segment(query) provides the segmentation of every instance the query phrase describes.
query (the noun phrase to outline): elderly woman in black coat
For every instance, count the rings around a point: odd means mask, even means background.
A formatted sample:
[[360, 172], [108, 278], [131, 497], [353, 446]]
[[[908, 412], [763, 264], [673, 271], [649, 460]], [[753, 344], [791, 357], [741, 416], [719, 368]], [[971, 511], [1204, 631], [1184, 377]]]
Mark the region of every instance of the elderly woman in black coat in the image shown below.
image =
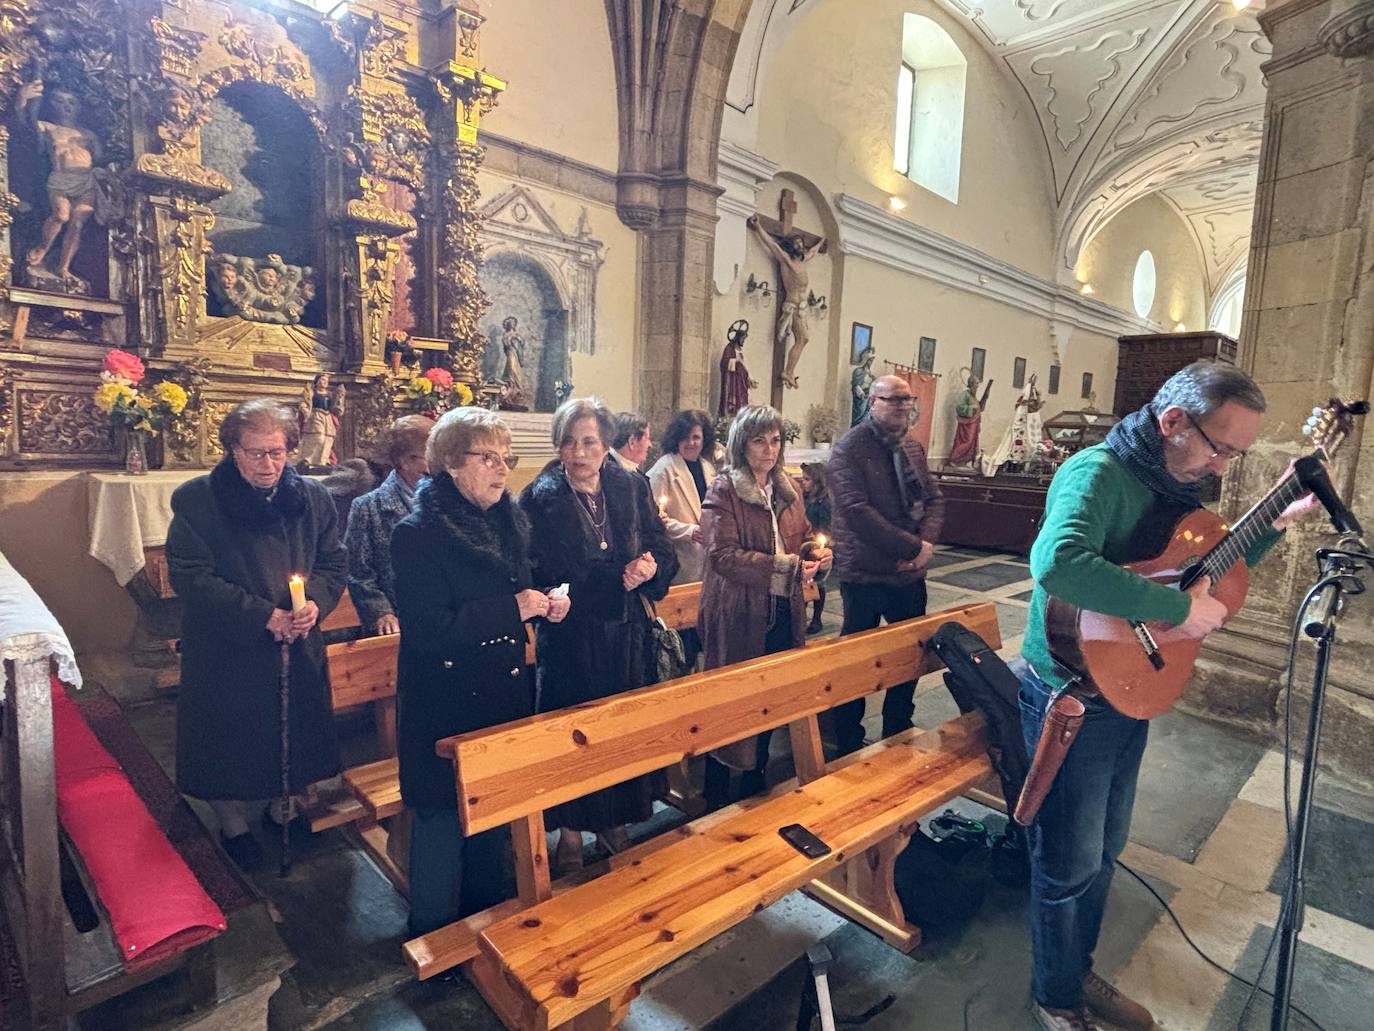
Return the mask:
[[[563, 624], [538, 626], [539, 711], [555, 710], [640, 687], [651, 681], [649, 626], [642, 599], [655, 602], [665, 596], [678, 564], [649, 491], [647, 478], [605, 461], [614, 432], [614, 416], [599, 399], [585, 398], [566, 401], [554, 414], [551, 439], [559, 454], [521, 494], [520, 504], [532, 522], [531, 549], [536, 583], [570, 585], [573, 613]], [[609, 847], [618, 851], [627, 841], [623, 825], [648, 819], [651, 813], [652, 779], [646, 775], [555, 808], [550, 817], [562, 831], [554, 858], [560, 870], [582, 864], [581, 830], [603, 834]]]
[[409, 864], [411, 933], [418, 936], [502, 901], [504, 834], [500, 828], [465, 839], [460, 829], [452, 764], [434, 752], [437, 740], [528, 716], [533, 712], [533, 695], [525, 668], [526, 620], [541, 619], [555, 625], [569, 613], [570, 601], [532, 588], [528, 522], [505, 490], [509, 469], [515, 465], [508, 428], [494, 412], [462, 407], [440, 417], [427, 442], [428, 479], [417, 489], [415, 510], [396, 525], [390, 542], [401, 634], [398, 668], [398, 757], [402, 796], [412, 814]]
[[[344, 588], [346, 565], [334, 503], [323, 486], [300, 477], [286, 462], [299, 441], [296, 414], [270, 398], [246, 401], [228, 413], [219, 430], [226, 457], [207, 475], [188, 481], [174, 492], [166, 549], [170, 580], [183, 605], [181, 682], [177, 711], [176, 778], [182, 792], [209, 801], [219, 820], [226, 851], [245, 870], [261, 863], [261, 852], [248, 827], [246, 801], [274, 797], [280, 790], [280, 692], [281, 642], [290, 644], [289, 719], [289, 774], [292, 793], [338, 773], [340, 767], [323, 641], [317, 623], [335, 607]], [[293, 612], [289, 582], [294, 573], [304, 577], [307, 602], [301, 612]]]
[[349, 512], [345, 542], [349, 554], [348, 588], [365, 635], [389, 635], [399, 633], [394, 580], [390, 555], [391, 534], [396, 524], [414, 509], [417, 486], [427, 471], [426, 442], [435, 422], [424, 415], [408, 415], [396, 420], [385, 435], [384, 450], [392, 470], [381, 484], [353, 501]]

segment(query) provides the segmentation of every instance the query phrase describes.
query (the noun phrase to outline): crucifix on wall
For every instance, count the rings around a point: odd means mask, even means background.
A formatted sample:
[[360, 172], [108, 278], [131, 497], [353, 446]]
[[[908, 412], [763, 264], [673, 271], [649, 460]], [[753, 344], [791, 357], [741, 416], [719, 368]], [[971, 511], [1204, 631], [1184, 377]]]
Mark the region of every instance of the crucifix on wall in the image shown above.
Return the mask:
[[808, 311], [810, 294], [807, 262], [817, 254], [826, 252], [829, 242], [823, 237], [795, 227], [793, 221], [797, 206], [792, 189], [783, 189], [779, 203], [780, 219], [755, 214], [749, 218], [748, 224], [765, 248], [778, 264], [780, 308], [774, 344], [773, 369], [782, 371], [775, 374], [771, 390], [771, 404], [781, 410], [784, 387], [797, 388], [796, 366], [809, 339]]

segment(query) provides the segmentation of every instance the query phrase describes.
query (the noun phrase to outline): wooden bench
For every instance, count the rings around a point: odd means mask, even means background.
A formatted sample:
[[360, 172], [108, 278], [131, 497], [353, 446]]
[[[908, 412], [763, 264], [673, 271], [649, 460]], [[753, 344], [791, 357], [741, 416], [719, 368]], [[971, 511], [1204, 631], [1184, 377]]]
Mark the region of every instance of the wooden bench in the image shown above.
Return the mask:
[[[402, 814], [396, 743], [396, 665], [399, 635], [362, 638], [327, 646], [333, 705], [335, 712], [361, 705], [371, 705], [376, 726], [380, 759], [344, 771], [343, 780], [348, 793], [324, 800], [307, 815], [313, 832], [354, 823], [363, 844], [401, 890], [406, 890], [403, 841], [392, 841], [382, 822]], [[674, 585], [657, 607], [659, 615], [675, 630], [695, 625], [700, 597], [700, 582]], [[668, 801], [694, 816], [705, 806], [691, 789], [684, 769], [670, 774]], [[531, 666], [535, 661], [533, 631], [529, 633], [525, 661]]]
[[[995, 607], [987, 603], [955, 609], [439, 742], [439, 751], [455, 761], [460, 816], [467, 834], [510, 823], [515, 847], [518, 898], [405, 944], [406, 958], [421, 979], [462, 963], [504, 1023], [513, 1028], [614, 1027], [622, 1017], [642, 978], [798, 887], [904, 950], [916, 947], [921, 932], [907, 920], [893, 885], [893, 867], [921, 816], [985, 779], [989, 770], [981, 718], [969, 714], [929, 733], [912, 729], [827, 766], [821, 751], [818, 713], [939, 668], [939, 660], [922, 646], [938, 626], [955, 619], [999, 645]], [[781, 725], [789, 729], [797, 779], [640, 845], [572, 877], [551, 884], [545, 848], [543, 809]], [[806, 859], [777, 836], [778, 827], [802, 822], [831, 846], [832, 852], [821, 859]]]

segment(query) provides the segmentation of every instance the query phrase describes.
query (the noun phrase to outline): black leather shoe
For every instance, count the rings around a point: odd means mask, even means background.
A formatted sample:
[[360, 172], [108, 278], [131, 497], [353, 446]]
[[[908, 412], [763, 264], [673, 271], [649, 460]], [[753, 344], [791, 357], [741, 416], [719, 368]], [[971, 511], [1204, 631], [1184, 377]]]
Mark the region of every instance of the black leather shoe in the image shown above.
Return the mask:
[[226, 852], [242, 872], [253, 872], [261, 866], [263, 857], [261, 849], [250, 831], [231, 837], [221, 836], [221, 842]]

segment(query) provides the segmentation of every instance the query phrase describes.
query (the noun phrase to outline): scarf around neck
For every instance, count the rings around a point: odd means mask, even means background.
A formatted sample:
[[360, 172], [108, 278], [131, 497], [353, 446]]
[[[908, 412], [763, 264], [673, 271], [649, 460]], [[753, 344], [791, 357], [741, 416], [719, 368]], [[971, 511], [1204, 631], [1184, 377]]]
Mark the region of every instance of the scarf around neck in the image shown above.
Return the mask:
[[1164, 456], [1165, 442], [1160, 432], [1156, 415], [1152, 405], [1147, 405], [1125, 417], [1110, 430], [1106, 439], [1106, 447], [1127, 466], [1130, 472], [1153, 492], [1172, 502], [1191, 508], [1201, 507], [1202, 483], [1184, 483], [1176, 479], [1168, 472]]

